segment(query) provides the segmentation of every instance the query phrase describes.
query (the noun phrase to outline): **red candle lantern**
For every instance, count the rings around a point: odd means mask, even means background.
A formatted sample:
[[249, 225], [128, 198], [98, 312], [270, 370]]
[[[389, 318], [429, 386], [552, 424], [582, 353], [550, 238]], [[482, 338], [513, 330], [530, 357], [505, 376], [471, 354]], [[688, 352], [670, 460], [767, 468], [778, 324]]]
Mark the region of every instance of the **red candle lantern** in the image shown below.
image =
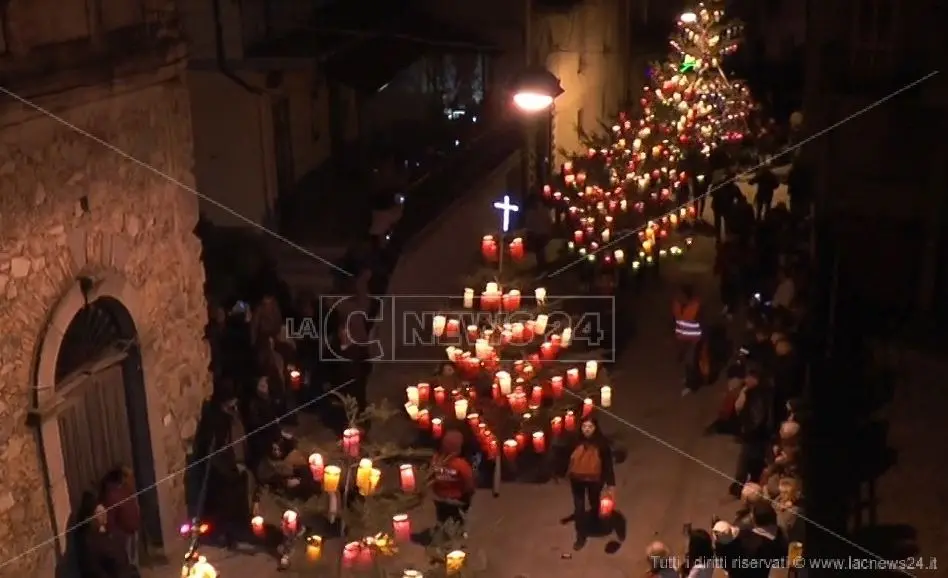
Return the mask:
[[293, 510], [286, 510], [282, 517], [282, 529], [285, 534], [289, 536], [294, 535], [298, 532], [299, 528], [298, 521], [298, 513]]
[[290, 384], [292, 390], [296, 391], [300, 389], [302, 385], [302, 374], [297, 368], [293, 366], [289, 366], [289, 370]]
[[537, 385], [533, 387], [531, 397], [531, 405], [535, 406], [539, 406], [542, 402], [543, 392], [542, 386]]
[[505, 458], [512, 461], [516, 458], [518, 450], [518, 442], [514, 439], [509, 439], [504, 442], [503, 446], [503, 450]]
[[366, 569], [372, 566], [375, 553], [375, 549], [364, 543], [358, 554], [357, 565], [362, 569]]
[[321, 482], [322, 480], [325, 467], [323, 456], [318, 453], [312, 453], [308, 459], [309, 467], [314, 481]]
[[430, 384], [426, 383], [420, 383], [417, 385], [418, 391], [419, 405], [426, 404], [430, 396]]
[[560, 376], [555, 376], [551, 378], [551, 391], [554, 398], [561, 398], [563, 394], [564, 389], [563, 382], [563, 378]]
[[445, 333], [447, 337], [453, 338], [457, 338], [460, 334], [460, 321], [456, 319], [452, 319], [447, 321]]
[[360, 431], [356, 428], [348, 428], [344, 430], [342, 444], [344, 453], [351, 457], [358, 457], [360, 449]]
[[600, 518], [607, 518], [611, 516], [614, 511], [615, 506], [615, 502], [612, 496], [607, 495], [601, 497], [599, 507], [599, 514]]
[[399, 467], [401, 490], [407, 493], [415, 492], [416, 484], [415, 473], [411, 464], [403, 464]]
[[550, 186], [551, 185], [544, 185], [542, 190], [543, 194], [544, 197], [548, 199], [552, 196], [552, 190]]
[[540, 355], [543, 360], [551, 360], [555, 357], [555, 353], [553, 344], [549, 342], [546, 342], [540, 345]]
[[584, 399], [582, 409], [582, 417], [585, 418], [591, 415], [593, 411], [594, 407], [594, 403], [592, 399], [588, 397]]
[[474, 413], [467, 415], [467, 420], [471, 428], [476, 431], [480, 424], [480, 420], [479, 415], [480, 414]]
[[579, 377], [579, 370], [576, 368], [572, 368], [567, 371], [567, 382], [570, 387], [574, 388], [578, 386], [580, 382]]
[[555, 417], [551, 419], [551, 432], [554, 437], [558, 437], [562, 433], [563, 425], [563, 419], [560, 417]]
[[534, 452], [541, 453], [545, 452], [546, 446], [544, 434], [542, 431], [536, 431], [532, 436], [532, 441]]
[[525, 434], [519, 431], [515, 436], [515, 440], [517, 444], [517, 448], [518, 452], [523, 450], [526, 445], [527, 439]]
[[352, 568], [358, 559], [362, 546], [359, 542], [351, 542], [346, 544], [343, 550], [342, 557], [343, 566], [346, 568]]
[[432, 437], [436, 439], [440, 439], [443, 434], [443, 422], [441, 418], [435, 418], [431, 420], [431, 429]]
[[498, 455], [498, 447], [499, 445], [497, 439], [493, 438], [490, 438], [487, 443], [486, 452], [489, 459], [496, 459]]
[[434, 387], [434, 396], [435, 402], [439, 405], [443, 405], [446, 400], [446, 393], [444, 388], [440, 386]]
[[431, 421], [430, 414], [428, 410], [419, 410], [417, 422], [420, 428], [425, 429], [429, 429], [431, 425]]
[[511, 257], [514, 261], [521, 261], [524, 257], [524, 244], [522, 238], [517, 237], [509, 244], [509, 249]]
[[467, 329], [467, 336], [469, 341], [473, 342], [478, 339], [479, 335], [479, 326], [471, 324], [467, 326], [466, 331]]
[[254, 535], [258, 537], [263, 537], [265, 533], [265, 522], [263, 516], [254, 516], [251, 520], [251, 527]]
[[571, 432], [575, 431], [576, 427], [576, 420], [575, 413], [571, 410], [566, 413], [564, 420], [564, 424], [566, 431]]
[[584, 238], [584, 234], [582, 230], [575, 230], [574, 233], [574, 242], [578, 244], [582, 243]]
[[498, 258], [498, 246], [495, 238], [491, 235], [485, 235], [482, 239], [481, 249], [483, 258], [488, 261], [496, 261]]
[[395, 539], [400, 542], [406, 542], [410, 541], [411, 535], [411, 525], [409, 516], [406, 514], [400, 514], [393, 516], [392, 520], [393, 526], [393, 531]]

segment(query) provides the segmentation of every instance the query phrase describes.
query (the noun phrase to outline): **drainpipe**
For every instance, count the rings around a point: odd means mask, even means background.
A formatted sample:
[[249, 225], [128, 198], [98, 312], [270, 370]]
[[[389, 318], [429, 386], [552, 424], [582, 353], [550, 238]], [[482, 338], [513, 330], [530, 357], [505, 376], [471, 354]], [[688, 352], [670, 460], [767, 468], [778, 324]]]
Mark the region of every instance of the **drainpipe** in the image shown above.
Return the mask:
[[217, 68], [224, 76], [246, 91], [256, 95], [264, 95], [265, 91], [252, 85], [237, 75], [228, 67], [224, 48], [223, 33], [223, 26], [221, 20], [221, 9], [220, 0], [212, 0], [215, 32]]

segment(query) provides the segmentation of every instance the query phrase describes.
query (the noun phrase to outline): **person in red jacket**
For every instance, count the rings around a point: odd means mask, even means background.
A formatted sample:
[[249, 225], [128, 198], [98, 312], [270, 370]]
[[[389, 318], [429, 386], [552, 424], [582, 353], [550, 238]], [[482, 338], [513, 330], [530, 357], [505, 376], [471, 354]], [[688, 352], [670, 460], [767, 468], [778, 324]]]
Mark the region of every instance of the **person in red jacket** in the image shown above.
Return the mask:
[[433, 458], [432, 465], [433, 478], [432, 489], [438, 527], [442, 531], [449, 522], [463, 532], [465, 515], [470, 507], [475, 488], [475, 479], [472, 465], [462, 454], [464, 439], [461, 432], [454, 430], [445, 433], [440, 450]]
[[134, 477], [130, 469], [126, 467], [121, 467], [113, 470], [107, 474], [103, 481], [102, 494], [102, 503], [108, 513], [108, 528], [121, 539], [128, 557], [129, 562], [134, 566], [138, 566], [138, 543], [141, 518]]

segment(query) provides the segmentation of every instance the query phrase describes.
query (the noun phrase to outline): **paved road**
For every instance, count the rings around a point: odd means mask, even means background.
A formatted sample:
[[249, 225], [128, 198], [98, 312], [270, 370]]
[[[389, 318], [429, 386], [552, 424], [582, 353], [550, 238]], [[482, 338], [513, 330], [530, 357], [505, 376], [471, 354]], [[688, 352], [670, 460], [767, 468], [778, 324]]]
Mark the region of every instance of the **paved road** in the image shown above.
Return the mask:
[[[475, 564], [487, 567], [492, 578], [538, 577], [603, 578], [634, 576], [644, 569], [644, 546], [656, 536], [678, 550], [682, 547], [682, 523], [706, 526], [712, 515], [731, 516], [735, 504], [725, 497], [729, 474], [733, 468], [738, 447], [725, 438], [702, 436], [703, 429], [712, 420], [722, 393], [718, 385], [682, 399], [680, 392], [680, 374], [674, 363], [674, 342], [670, 331], [669, 306], [672, 285], [685, 278], [696, 285], [710, 303], [716, 302], [710, 271], [714, 248], [709, 240], [700, 239], [681, 262], [663, 269], [663, 280], [637, 297], [633, 309], [638, 332], [611, 370], [615, 404], [603, 421], [603, 426], [629, 454], [617, 468], [619, 509], [626, 519], [626, 539], [617, 552], [608, 555], [604, 550], [608, 538], [593, 538], [582, 552], [572, 553], [572, 527], [559, 525], [559, 519], [569, 513], [571, 506], [568, 488], [561, 484], [534, 485], [506, 484], [498, 499], [483, 491], [476, 497], [470, 520], [470, 544]], [[402, 260], [392, 279], [391, 294], [436, 295], [424, 306], [437, 307], [444, 295], [461, 293], [481, 236], [495, 227], [498, 216], [490, 206], [500, 193], [501, 179], [494, 179], [441, 220], [424, 242]], [[375, 399], [390, 398], [400, 404], [403, 387], [431, 374], [432, 363], [384, 363], [373, 374], [371, 393]], [[208, 554], [225, 573], [266, 576], [274, 572], [274, 561], [263, 554], [234, 556], [208, 549]], [[400, 319], [382, 322], [379, 336], [398, 335]], [[403, 554], [406, 564], [423, 562], [422, 549], [410, 547]], [[413, 514], [415, 528], [434, 518], [429, 506]], [[402, 423], [381, 430], [393, 438], [409, 437]]]

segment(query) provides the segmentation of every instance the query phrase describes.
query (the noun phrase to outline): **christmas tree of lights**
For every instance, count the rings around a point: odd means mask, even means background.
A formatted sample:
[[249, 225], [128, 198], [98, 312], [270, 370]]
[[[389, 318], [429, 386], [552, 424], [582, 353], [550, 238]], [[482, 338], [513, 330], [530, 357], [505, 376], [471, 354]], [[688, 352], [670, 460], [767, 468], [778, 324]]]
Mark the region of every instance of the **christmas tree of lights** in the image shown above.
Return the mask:
[[678, 239], [672, 234], [680, 225], [695, 219], [694, 207], [688, 204], [691, 187], [706, 182], [709, 156], [744, 142], [749, 114], [755, 108], [748, 90], [742, 83], [728, 77], [722, 62], [739, 47], [742, 24], [726, 18], [722, 0], [700, 3], [681, 15], [669, 42], [670, 56], [650, 69], [650, 79], [638, 103], [635, 119], [623, 114], [611, 130], [609, 142], [589, 142], [589, 149], [566, 164], [558, 178], [543, 190], [549, 201], [562, 207], [564, 219], [574, 228], [568, 246], [591, 264], [606, 268], [624, 263], [634, 268], [656, 262], [661, 256], [680, 255], [690, 242], [690, 238]]
[[742, 83], [728, 77], [722, 65], [726, 57], [737, 50], [741, 40], [742, 24], [726, 18], [723, 0], [711, 0], [681, 14], [669, 43], [671, 51], [666, 61], [652, 65], [649, 84], [644, 88], [640, 103], [640, 117], [637, 123], [624, 123], [619, 128], [616, 141], [625, 143], [628, 147], [622, 154], [629, 161], [618, 168], [619, 172], [625, 169], [624, 177], [640, 194], [679, 197], [678, 193], [691, 182], [702, 182], [707, 176], [703, 174], [704, 161], [716, 150], [742, 143], [748, 129], [748, 117], [754, 106], [750, 93]]

